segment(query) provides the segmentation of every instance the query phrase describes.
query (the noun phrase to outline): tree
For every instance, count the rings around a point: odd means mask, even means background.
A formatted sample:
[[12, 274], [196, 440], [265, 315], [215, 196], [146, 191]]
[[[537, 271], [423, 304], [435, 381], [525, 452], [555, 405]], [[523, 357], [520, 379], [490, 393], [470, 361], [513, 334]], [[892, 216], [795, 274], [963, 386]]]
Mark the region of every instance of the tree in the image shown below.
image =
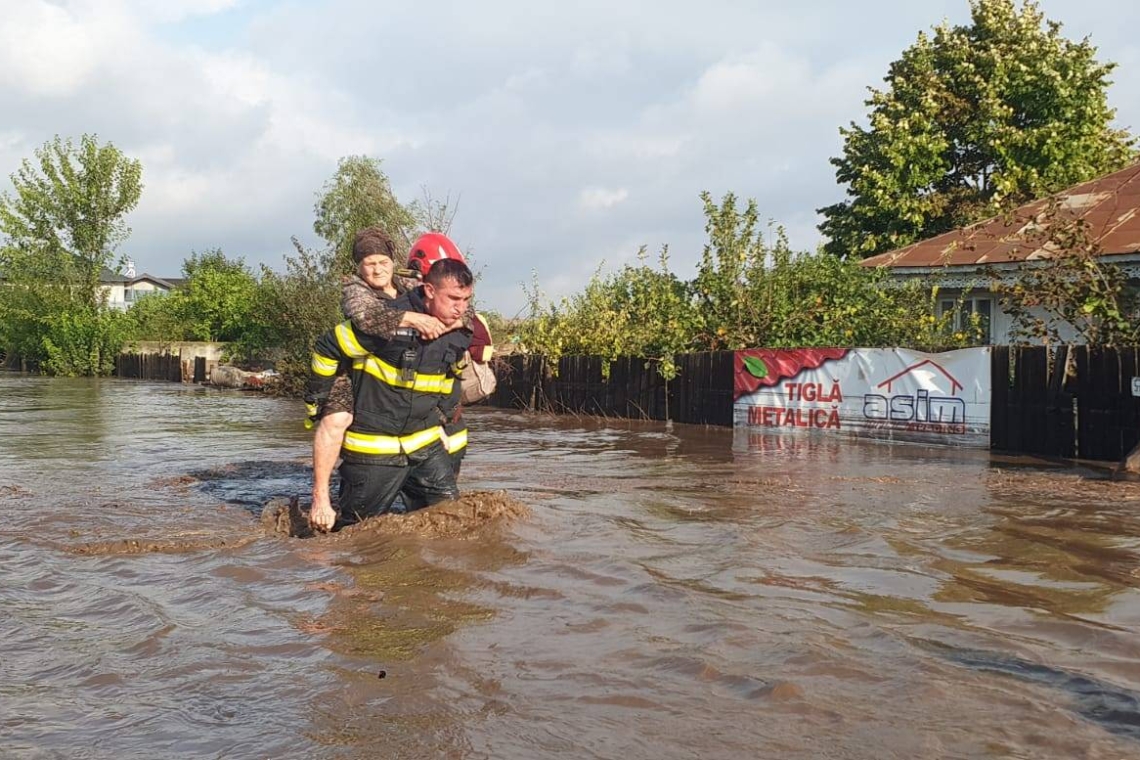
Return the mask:
[[826, 251], [838, 255], [868, 256], [951, 230], [1124, 166], [1132, 159], [1135, 140], [1125, 131], [1109, 127], [1116, 111], [1108, 106], [1106, 92], [1115, 63], [1099, 63], [1087, 38], [1076, 43], [1061, 36], [1061, 24], [1046, 19], [1036, 3], [1027, 0], [1018, 8], [1013, 0], [971, 0], [972, 22], [969, 26], [937, 25], [932, 37], [922, 33], [890, 68], [884, 90], [871, 89], [869, 125], [843, 128], [844, 155], [831, 160], [839, 183], [846, 185], [849, 200], [818, 210], [825, 218], [819, 229], [828, 237]]
[[824, 252], [793, 251], [782, 228], [776, 226], [770, 240], [765, 239], [755, 200], [749, 200], [741, 210], [734, 195], [729, 192], [718, 206], [707, 192], [702, 194], [708, 239], [692, 288], [695, 297], [696, 331], [691, 340], [698, 350], [734, 350], [756, 347], [865, 346], [896, 346], [924, 348], [968, 345], [977, 336], [951, 330], [949, 317], [936, 317], [929, 288], [918, 285], [891, 285], [886, 270], [861, 266], [856, 260], [839, 258]]
[[335, 252], [334, 271], [349, 272], [353, 267], [351, 250], [354, 234], [361, 228], [376, 225], [382, 226], [397, 241], [403, 240], [406, 247], [410, 245], [413, 232], [417, 225], [417, 215], [415, 206], [404, 206], [399, 202], [391, 188], [389, 179], [381, 169], [381, 159], [364, 156], [350, 156], [341, 159], [333, 177], [326, 182], [318, 193], [314, 209], [316, 216], [313, 229]]
[[582, 292], [555, 304], [544, 305], [536, 284], [527, 294], [531, 313], [517, 330], [519, 339], [529, 352], [541, 354], [554, 363], [563, 355], [599, 355], [608, 361], [602, 371], [608, 374], [609, 363], [624, 355], [644, 358], [655, 364], [662, 376], [669, 379], [676, 376], [675, 355], [688, 349], [692, 342], [692, 304], [687, 285], [668, 270], [668, 248], [662, 248], [657, 269], [648, 264], [646, 248], [638, 251], [638, 266], [627, 265], [617, 272], [606, 276], [597, 271]]
[[1048, 257], [1024, 264], [1017, 277], [1011, 280], [995, 270], [991, 287], [998, 295], [1001, 308], [1012, 317], [1011, 335], [1018, 341], [1059, 343], [1074, 340], [1092, 346], [1133, 346], [1140, 343], [1140, 292], [1121, 268], [1105, 259], [1101, 248], [1090, 231], [1088, 222], [1065, 211], [1057, 199], [1053, 199], [1041, 211], [1026, 219], [1023, 228], [1030, 230], [1023, 246], [1025, 253], [1038, 250], [1051, 251]]
[[0, 274], [4, 278], [0, 289], [0, 346], [13, 363], [19, 362], [25, 369], [38, 369], [47, 358], [43, 342], [49, 330], [54, 316], [75, 310], [76, 304], [70, 288], [54, 284], [50, 278], [53, 273], [45, 257], [30, 255], [25, 251], [11, 247], [0, 248]]
[[200, 254], [194, 253], [184, 261], [183, 273], [187, 280], [184, 288], [165, 297], [178, 299], [179, 308], [191, 339], [210, 341], [236, 341], [243, 333], [254, 305], [255, 292], [258, 284], [254, 275], [246, 266], [243, 259], [229, 260], [220, 249], [213, 249]]
[[15, 194], [0, 196], [0, 231], [6, 235], [15, 254], [36, 259], [40, 268], [48, 268], [52, 282], [66, 284], [73, 289], [79, 301], [94, 309], [100, 302], [100, 276], [104, 268], [112, 268], [114, 249], [130, 234], [123, 218], [137, 205], [141, 192], [141, 163], [127, 157], [111, 143], [100, 145], [95, 135], [83, 135], [78, 146], [57, 136], [35, 152], [35, 165], [26, 158], [12, 178]]
[[136, 299], [131, 308], [125, 312], [131, 323], [131, 336], [133, 340], [166, 342], [179, 341], [192, 339], [185, 318], [185, 311], [178, 290], [168, 293], [155, 292]]
[[111, 267], [116, 246], [130, 234], [123, 217], [136, 206], [141, 192], [141, 163], [128, 158], [110, 143], [101, 146], [94, 135], [83, 135], [78, 146], [57, 136], [35, 152], [36, 162], [25, 160], [12, 178], [14, 193], [0, 195], [0, 231], [7, 239], [0, 256], [5, 282], [0, 298], [0, 337], [8, 354], [19, 358], [26, 366], [57, 374], [107, 374], [113, 369], [113, 359], [127, 337], [129, 321], [105, 308], [100, 280], [103, 269]]
[[[766, 315], [751, 297], [749, 280], [763, 270], [769, 251], [764, 239], [756, 201], [750, 198], [743, 210], [738, 209], [735, 194], [727, 193], [719, 207], [706, 190], [700, 196], [704, 209], [708, 241], [705, 245], [693, 286], [699, 320], [700, 343], [707, 349], [741, 348], [759, 345], [766, 328], [762, 323]], [[786, 249], [786, 240], [779, 238], [776, 245]]]
[[890, 284], [885, 269], [863, 267], [855, 259], [841, 259], [823, 252], [793, 252], [779, 226], [769, 243], [764, 237], [755, 200], [749, 200], [742, 210], [731, 192], [717, 205], [708, 193], [702, 193], [708, 239], [695, 279], [685, 282], [669, 271], [667, 249], [662, 250], [659, 267], [649, 266], [642, 248], [637, 266], [628, 265], [607, 277], [597, 272], [582, 291], [555, 304], [545, 303], [537, 284], [525, 290], [531, 310], [516, 330], [519, 351], [542, 355], [555, 365], [563, 355], [594, 355], [611, 362], [621, 356], [641, 357], [653, 363], [665, 379], [676, 377], [676, 355], [687, 351], [732, 350], [755, 347], [898, 346], [922, 349], [962, 347], [980, 340], [979, 324], [973, 322], [969, 329], [955, 330], [953, 314], [937, 315], [937, 292], [920, 283]]
[[340, 286], [337, 277], [331, 276], [332, 254], [308, 250], [293, 238], [296, 256], [285, 255], [286, 272], [281, 274], [262, 266], [261, 278], [255, 293], [254, 301], [245, 330], [231, 349], [235, 355], [246, 359], [274, 358], [282, 380], [277, 387], [282, 394], [300, 396], [309, 373], [312, 348], [318, 336], [344, 319], [339, 307]]

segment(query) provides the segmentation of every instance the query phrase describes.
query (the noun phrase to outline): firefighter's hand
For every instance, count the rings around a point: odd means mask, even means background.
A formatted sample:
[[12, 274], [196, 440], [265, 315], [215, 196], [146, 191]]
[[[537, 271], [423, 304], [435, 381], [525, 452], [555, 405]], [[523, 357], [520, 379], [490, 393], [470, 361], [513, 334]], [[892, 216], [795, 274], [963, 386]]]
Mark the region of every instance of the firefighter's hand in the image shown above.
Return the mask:
[[404, 316], [400, 323], [404, 326], [414, 328], [419, 333], [421, 338], [425, 340], [434, 340], [447, 331], [447, 330], [441, 321], [431, 315], [414, 312], [405, 312]]
[[310, 522], [315, 529], [326, 531], [330, 531], [335, 524], [336, 514], [327, 498], [322, 500], [314, 500], [310, 512], [309, 518]]

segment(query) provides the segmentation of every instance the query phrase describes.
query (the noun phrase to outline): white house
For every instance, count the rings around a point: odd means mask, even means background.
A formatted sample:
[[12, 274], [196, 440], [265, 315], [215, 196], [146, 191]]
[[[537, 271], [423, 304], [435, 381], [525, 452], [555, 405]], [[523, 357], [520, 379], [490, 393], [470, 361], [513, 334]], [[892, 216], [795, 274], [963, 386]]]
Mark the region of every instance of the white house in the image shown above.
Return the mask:
[[1001, 310], [991, 287], [995, 277], [1011, 281], [1028, 267], [1039, 266], [1056, 252], [1047, 242], [1047, 231], [1039, 221], [1051, 202], [1058, 203], [1059, 213], [1087, 224], [1090, 238], [1097, 245], [1104, 260], [1118, 264], [1133, 281], [1140, 282], [1140, 163], [1073, 187], [1053, 197], [1024, 205], [1009, 215], [996, 217], [863, 260], [863, 266], [890, 267], [892, 277], [903, 280], [916, 279], [939, 286], [939, 307], [942, 312], [955, 310], [959, 299], [966, 295], [958, 318], [963, 325], [972, 311], [980, 314], [988, 327], [987, 343], [1011, 343], [1012, 318]]
[[147, 295], [165, 294], [184, 283], [182, 279], [159, 278], [145, 273], [137, 276], [132, 262], [128, 261], [124, 274], [120, 275], [106, 269], [101, 274], [100, 285], [107, 298], [107, 303], [110, 307], [122, 310], [128, 309], [139, 299]]

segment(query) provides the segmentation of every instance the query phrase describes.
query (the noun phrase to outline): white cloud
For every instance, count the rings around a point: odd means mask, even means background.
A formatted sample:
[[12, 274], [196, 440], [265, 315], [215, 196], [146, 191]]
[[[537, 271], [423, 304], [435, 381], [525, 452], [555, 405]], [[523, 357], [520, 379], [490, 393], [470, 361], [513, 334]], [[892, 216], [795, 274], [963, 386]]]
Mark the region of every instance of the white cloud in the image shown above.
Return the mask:
[[770, 45], [742, 56], [719, 61], [704, 71], [697, 83], [692, 97], [693, 103], [699, 111], [716, 115], [738, 110], [742, 104], [760, 102], [778, 92], [785, 86], [811, 78], [802, 61], [791, 58], [778, 49]]
[[548, 78], [543, 70], [536, 68], [531, 68], [517, 74], [511, 74], [507, 79], [503, 87], [509, 91], [522, 91], [538, 89], [548, 85]]
[[607, 161], [635, 159], [641, 161], [649, 161], [670, 159], [676, 157], [691, 138], [686, 135], [654, 134], [653, 128], [648, 128], [641, 133], [627, 129], [596, 135], [590, 135], [583, 140], [583, 150], [592, 158], [603, 162]]
[[0, 86], [36, 95], [58, 98], [72, 94], [89, 78], [97, 64], [101, 36], [108, 32], [107, 25], [77, 16], [64, 7], [39, 0], [7, 3], [3, 11], [3, 21], [0, 25]]
[[163, 23], [171, 23], [197, 16], [208, 16], [232, 9], [239, 5], [239, 0], [129, 0], [130, 7], [144, 19]]
[[610, 209], [625, 201], [630, 196], [627, 188], [618, 188], [590, 187], [582, 190], [579, 196], [579, 206], [588, 211], [596, 211]]
[[[416, 199], [422, 186], [462, 198], [454, 232], [460, 243], [479, 251], [481, 303], [513, 313], [522, 302], [519, 283], [533, 267], [558, 295], [576, 291], [602, 261], [624, 262], [644, 243], [654, 252], [668, 242], [675, 271], [689, 276], [705, 237], [698, 192], [756, 197], [763, 214], [787, 225], [795, 247], [811, 247], [817, 240], [815, 209], [841, 198], [828, 158], [840, 151], [839, 126], [864, 115], [865, 86], [877, 84], [918, 31], [948, 16], [957, 24], [969, 13], [964, 0], [880, 0], [872, 5], [813, 0], [793, 6], [713, 0], [700, 4], [643, 0], [528, 5], [498, 0], [477, 4], [377, 4], [368, 0], [325, 0], [321, 3], [263, 3], [246, 0], [0, 0], [4, 20], [0, 27], [0, 178], [51, 136], [96, 133], [143, 161], [145, 189], [124, 251], [150, 273], [174, 275], [190, 250], [216, 246], [250, 261], [278, 265], [292, 233], [311, 239], [313, 196], [343, 155], [362, 153], [380, 156], [401, 198]], [[1042, 0], [1045, 12], [1066, 22], [1065, 32], [1076, 38], [1090, 33], [1103, 59], [1119, 61], [1111, 96], [1121, 123], [1140, 130], [1140, 54], [1130, 30], [1140, 26], [1140, 9], [1100, 0], [1079, 4]]]

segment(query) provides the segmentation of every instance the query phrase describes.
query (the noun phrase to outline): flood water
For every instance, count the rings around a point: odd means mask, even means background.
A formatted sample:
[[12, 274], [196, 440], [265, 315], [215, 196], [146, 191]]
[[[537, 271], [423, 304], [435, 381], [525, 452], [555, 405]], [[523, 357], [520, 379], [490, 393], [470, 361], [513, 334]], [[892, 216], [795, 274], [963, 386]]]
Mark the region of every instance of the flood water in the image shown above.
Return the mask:
[[1009, 758], [1136, 758], [1140, 747], [1140, 486], [1097, 480], [1085, 472], [997, 462], [984, 453], [793, 438], [733, 436], [732, 430], [470, 411], [471, 447], [460, 486], [471, 491], [500, 491], [529, 509], [521, 518], [480, 519], [449, 535], [382, 532], [299, 540], [266, 533], [257, 516], [267, 500], [308, 492], [308, 443], [299, 402], [172, 384], [0, 376], [0, 757], [7, 758]]

